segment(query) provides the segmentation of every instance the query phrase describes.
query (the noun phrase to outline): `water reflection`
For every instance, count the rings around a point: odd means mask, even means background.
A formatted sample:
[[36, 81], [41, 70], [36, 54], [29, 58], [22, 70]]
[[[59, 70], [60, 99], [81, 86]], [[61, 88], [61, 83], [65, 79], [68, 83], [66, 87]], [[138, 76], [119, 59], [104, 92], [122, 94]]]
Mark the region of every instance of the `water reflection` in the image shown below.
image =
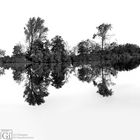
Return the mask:
[[49, 95], [48, 87], [51, 85], [57, 89], [62, 88], [68, 80], [70, 76], [71, 72], [74, 72], [77, 77], [80, 81], [89, 83], [93, 83], [93, 86], [97, 87], [97, 91], [101, 96], [106, 97], [111, 96], [113, 92], [112, 87], [115, 83], [112, 82], [112, 77], [117, 77], [118, 72], [120, 71], [131, 70], [139, 66], [139, 61], [133, 60], [132, 60], [128, 62], [111, 63], [111, 61], [107, 61], [100, 59], [100, 60], [93, 62], [89, 62], [85, 64], [83, 63], [73, 63], [73, 65], [66, 63], [51, 63], [37, 64], [39, 63], [33, 64], [8, 64], [1, 66], [0, 71], [0, 75], [4, 74], [5, 69], [7, 69], [11, 68], [13, 71], [13, 79], [18, 83], [25, 82], [25, 87], [24, 91], [23, 96], [24, 97], [26, 102], [30, 105], [40, 105], [45, 102], [45, 98]]
[[94, 86], [97, 86], [98, 89], [97, 93], [98, 93], [103, 96], [111, 96], [112, 94], [112, 89], [109, 89], [109, 86], [114, 84], [111, 80], [111, 75], [114, 76], [118, 75], [117, 74], [117, 70], [114, 69], [109, 62], [106, 62], [101, 60], [101, 61], [95, 63], [91, 63], [91, 64], [84, 66], [86, 65], [82, 65], [79, 69], [78, 67], [78, 79], [82, 81], [90, 82], [94, 82], [93, 83]]
[[49, 84], [49, 80], [47, 74], [45, 73], [49, 71], [46, 70], [42, 68], [40, 65], [34, 66], [31, 65], [26, 68], [27, 79], [25, 85], [24, 97], [26, 102], [27, 101], [29, 104], [30, 105], [37, 105], [35, 104], [39, 105], [45, 102], [44, 97], [48, 96], [49, 94], [47, 89]]
[[60, 64], [56, 63], [58, 64], [53, 64], [52, 68], [51, 77], [52, 86], [53, 86], [58, 89], [59, 88], [60, 88], [66, 83], [69, 72], [68, 68], [66, 63]]

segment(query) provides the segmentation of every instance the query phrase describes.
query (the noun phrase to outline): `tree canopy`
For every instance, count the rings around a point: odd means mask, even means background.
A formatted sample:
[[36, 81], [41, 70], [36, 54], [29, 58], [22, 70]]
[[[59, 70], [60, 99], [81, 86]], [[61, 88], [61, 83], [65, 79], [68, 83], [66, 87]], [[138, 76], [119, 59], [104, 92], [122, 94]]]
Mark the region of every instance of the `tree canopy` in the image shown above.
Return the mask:
[[23, 54], [22, 45], [18, 44], [14, 46], [13, 51], [13, 56], [21, 56]]
[[107, 33], [110, 29], [111, 30], [112, 27], [111, 24], [106, 24], [104, 23], [102, 24], [97, 27], [96, 27], [98, 31], [97, 33], [93, 35], [93, 40], [96, 36], [101, 37], [101, 43], [102, 41], [101, 46], [103, 51], [103, 49], [105, 40], [107, 39]]
[[38, 40], [44, 41], [46, 38], [46, 36], [48, 29], [49, 28], [45, 27], [44, 22], [45, 22], [44, 19], [39, 18], [41, 17], [34, 18], [36, 17], [32, 17], [32, 19], [31, 17], [26, 25], [26, 27], [24, 27], [24, 32], [26, 36], [26, 41], [29, 42], [29, 46], [32, 46], [32, 44], [35, 40], [40, 39]]

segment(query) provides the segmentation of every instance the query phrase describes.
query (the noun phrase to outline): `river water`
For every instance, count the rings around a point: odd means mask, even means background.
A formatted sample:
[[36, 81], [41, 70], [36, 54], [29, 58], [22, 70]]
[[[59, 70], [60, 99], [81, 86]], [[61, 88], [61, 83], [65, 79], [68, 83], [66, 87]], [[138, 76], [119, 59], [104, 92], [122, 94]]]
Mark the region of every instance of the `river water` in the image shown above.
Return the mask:
[[[25, 90], [30, 83], [29, 77], [37, 72], [34, 70], [23, 72], [21, 82], [13, 79], [13, 69], [5, 69], [4, 74], [0, 76], [1, 93], [0, 94], [0, 129], [12, 129], [13, 133], [17, 134], [27, 134], [35, 140], [105, 140], [122, 140], [126, 139], [129, 140], [133, 139], [137, 140], [140, 138], [139, 134], [140, 120], [140, 77], [139, 79], [140, 72], [140, 68], [139, 66], [135, 68], [128, 71], [124, 70], [119, 71], [109, 70], [106, 68], [101, 68], [100, 72], [96, 72], [99, 70], [92, 69], [88, 66], [79, 66], [74, 69], [70, 68], [66, 68], [66, 72], [64, 67], [58, 68], [60, 66], [56, 66], [57, 70], [52, 70], [47, 78], [47, 82], [49, 81], [50, 83], [44, 86], [47, 86], [47, 93], [50, 93], [46, 96], [43, 96], [44, 102], [35, 100], [37, 101], [26, 100], [28, 97], [24, 95]], [[106, 85], [107, 89], [105, 89], [106, 92], [109, 91], [108, 94], [102, 92], [98, 92], [100, 87], [101, 83]], [[39, 89], [39, 87], [33, 87], [36, 89], [36, 93]], [[34, 80], [37, 82], [38, 77]], [[95, 76], [95, 71], [98, 76]], [[27, 75], [32, 74], [29, 76]]]

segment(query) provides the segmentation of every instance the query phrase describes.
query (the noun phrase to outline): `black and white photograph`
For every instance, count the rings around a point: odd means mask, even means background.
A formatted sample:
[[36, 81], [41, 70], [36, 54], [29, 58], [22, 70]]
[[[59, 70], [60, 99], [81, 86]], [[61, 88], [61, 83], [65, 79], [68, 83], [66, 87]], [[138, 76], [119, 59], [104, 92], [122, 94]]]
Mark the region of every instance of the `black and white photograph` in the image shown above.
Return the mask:
[[0, 140], [93, 140], [140, 140], [139, 127], [140, 129], [140, 35], [140, 0], [1, 0], [0, 3]]

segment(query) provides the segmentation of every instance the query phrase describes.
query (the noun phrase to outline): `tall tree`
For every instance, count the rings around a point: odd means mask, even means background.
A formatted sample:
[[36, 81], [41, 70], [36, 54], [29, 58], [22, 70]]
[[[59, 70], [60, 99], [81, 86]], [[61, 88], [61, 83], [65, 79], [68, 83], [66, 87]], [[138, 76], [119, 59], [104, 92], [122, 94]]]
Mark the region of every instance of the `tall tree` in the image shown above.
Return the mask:
[[98, 32], [97, 33], [93, 35], [93, 39], [95, 39], [96, 35], [97, 36], [101, 37], [101, 45], [102, 51], [104, 49], [104, 45], [105, 41], [107, 38], [107, 33], [110, 29], [111, 31], [112, 26], [111, 28], [111, 24], [104, 24], [104, 23], [100, 25], [97, 27]]
[[29, 53], [32, 49], [32, 46], [34, 41], [40, 39], [38, 40], [44, 41], [46, 38], [46, 34], [48, 30], [48, 28], [44, 26], [44, 23], [45, 21], [39, 17], [38, 18], [32, 17], [32, 19], [31, 17], [26, 25], [26, 27], [24, 27], [24, 32], [26, 36], [26, 40], [29, 44]]

